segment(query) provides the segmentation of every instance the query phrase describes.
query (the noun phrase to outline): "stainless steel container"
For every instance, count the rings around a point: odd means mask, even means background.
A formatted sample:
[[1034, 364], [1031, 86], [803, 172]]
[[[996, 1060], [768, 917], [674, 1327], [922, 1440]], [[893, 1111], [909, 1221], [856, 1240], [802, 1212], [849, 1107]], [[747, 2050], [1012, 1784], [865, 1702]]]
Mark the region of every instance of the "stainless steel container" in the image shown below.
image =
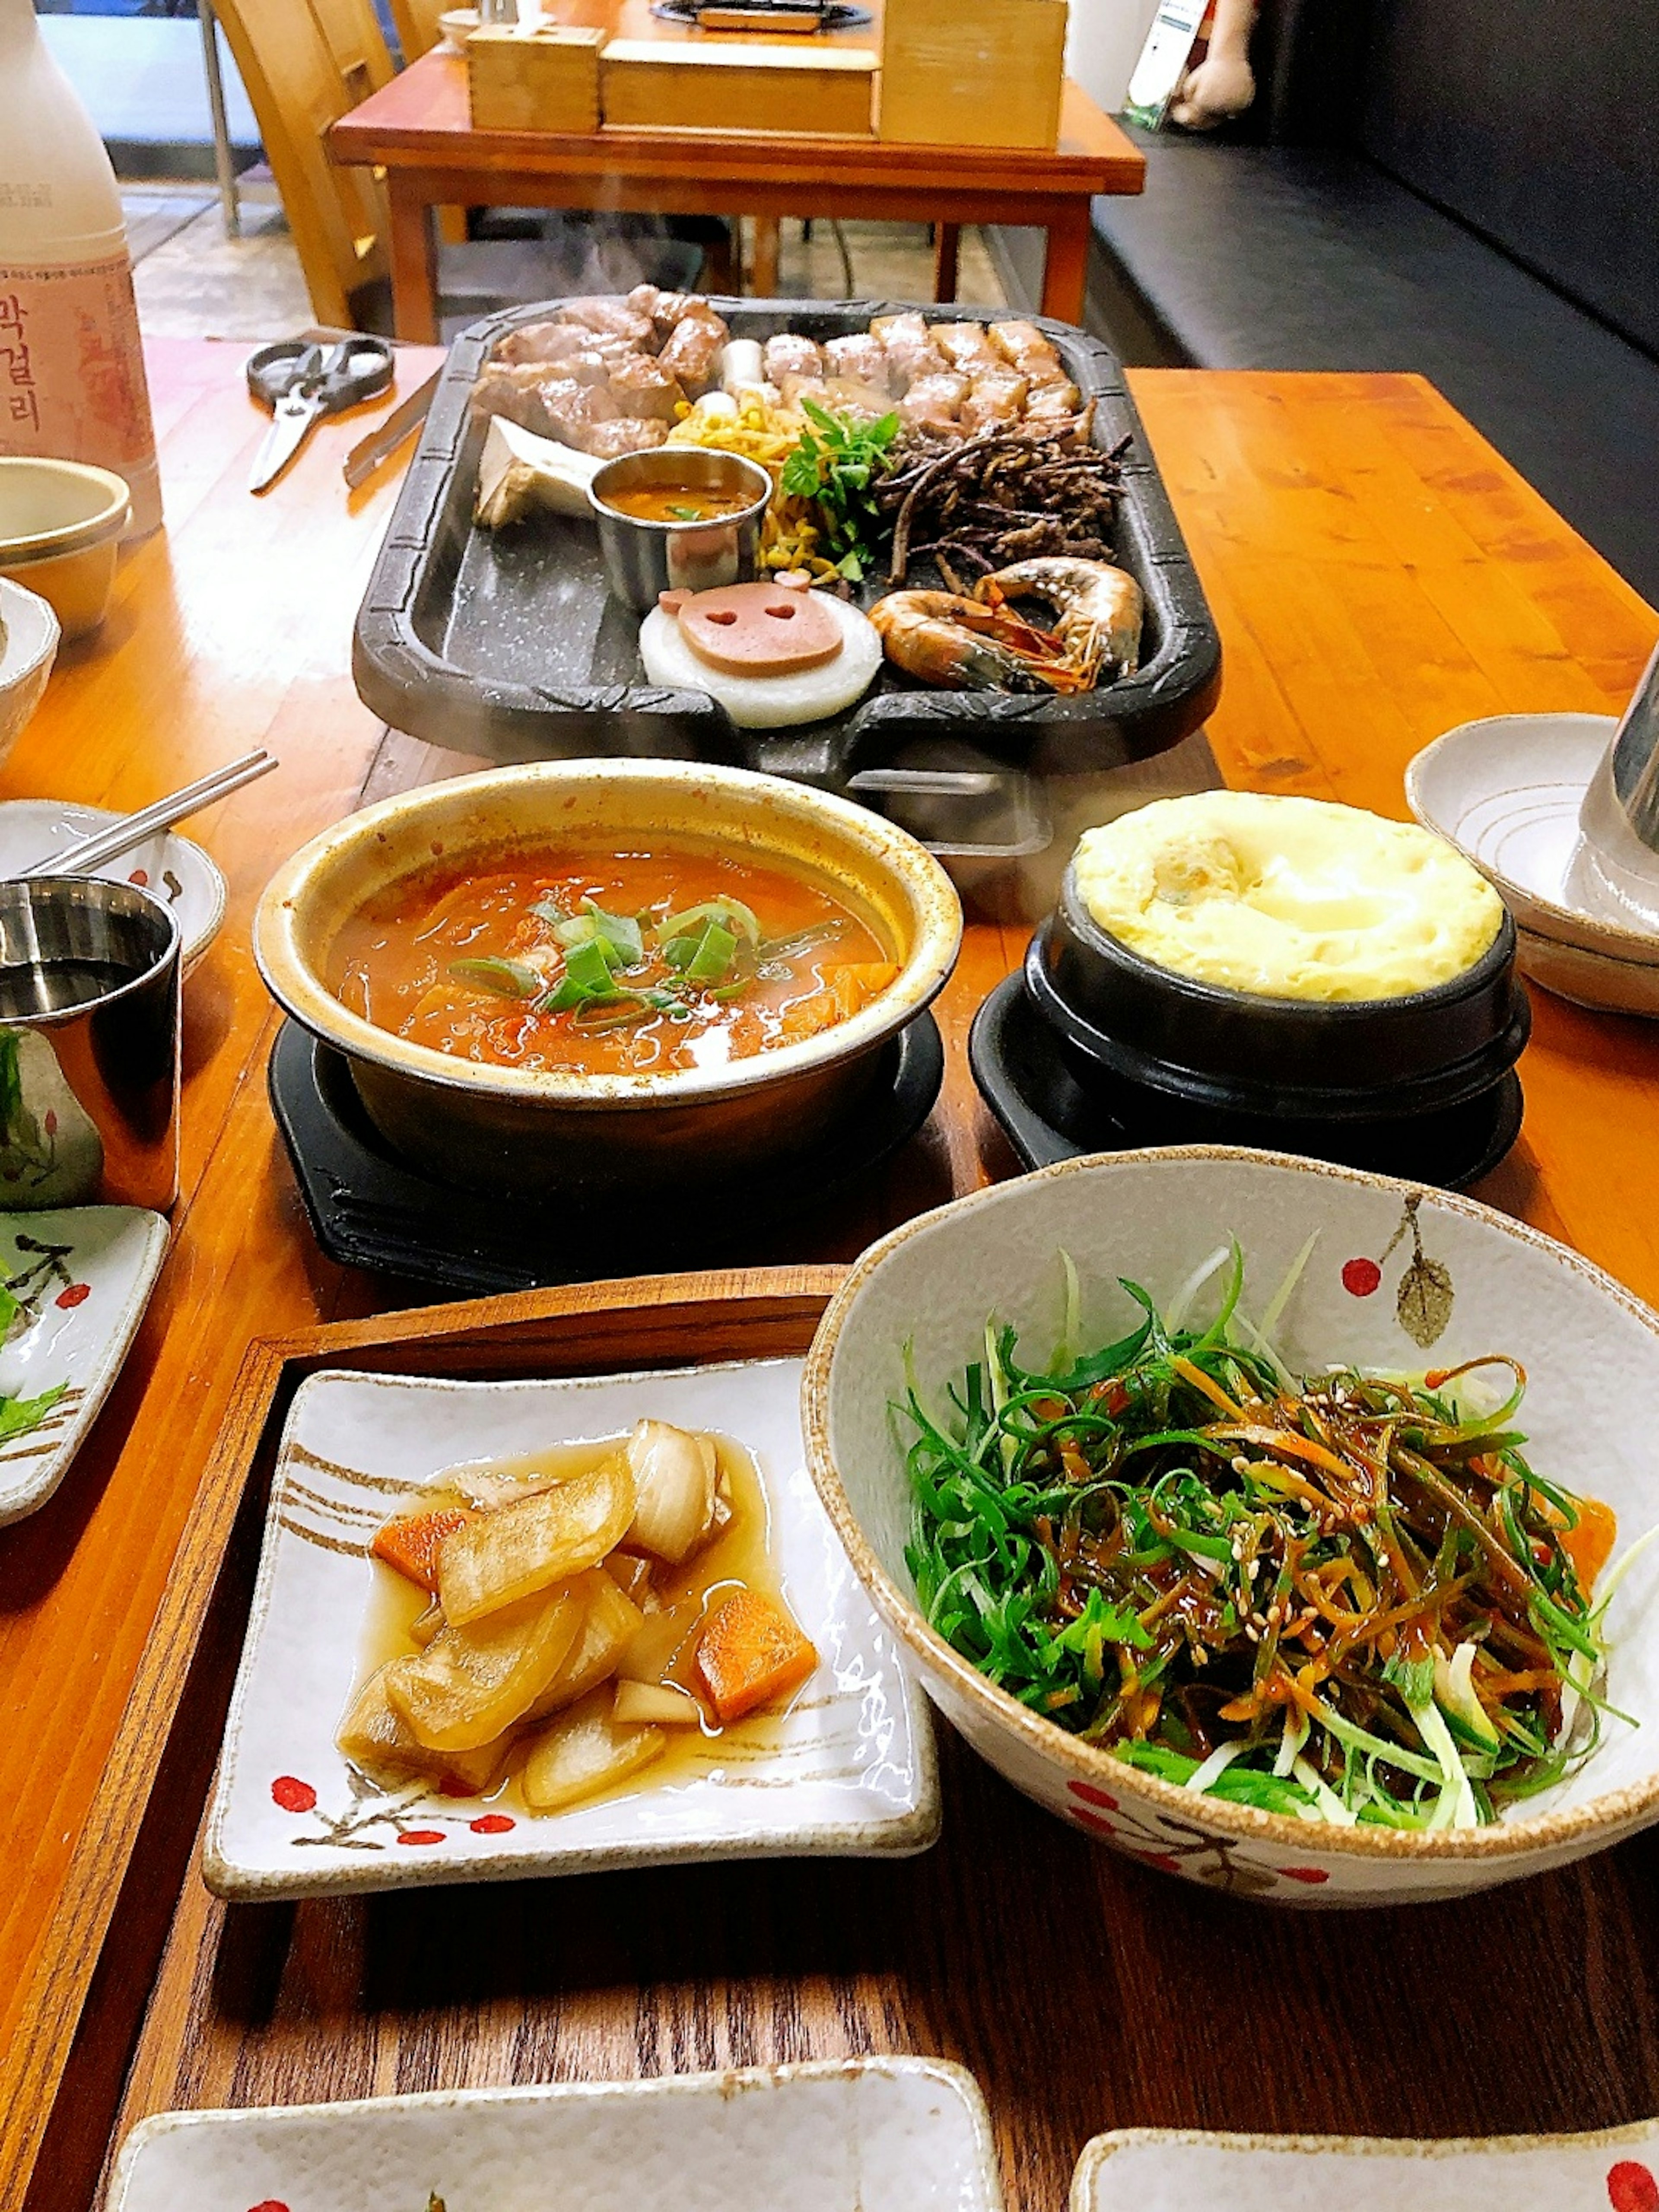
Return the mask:
[[[763, 520], [773, 490], [768, 471], [742, 456], [696, 447], [665, 447], [617, 458], [598, 470], [589, 490], [609, 586], [615, 596], [641, 614], [655, 607], [661, 592], [673, 588], [703, 592], [755, 578], [757, 569]], [[748, 498], [741, 512], [714, 520], [644, 520], [620, 512], [608, 502], [617, 493], [676, 489]]]
[[[614, 1191], [624, 1205], [673, 1204], [675, 1193], [805, 1151], [857, 1103], [876, 1073], [879, 1050], [933, 1000], [951, 970], [960, 942], [961, 906], [940, 866], [916, 842], [863, 808], [802, 785], [704, 763], [588, 761], [537, 763], [424, 786], [351, 816], [303, 848], [269, 884], [254, 921], [254, 953], [271, 994], [307, 1030], [346, 1057], [367, 1115], [391, 1146], [432, 1176], [501, 1197]], [[661, 838], [805, 873], [866, 921], [900, 972], [888, 988], [854, 1016], [801, 1041], [713, 1065], [626, 1074], [494, 1065], [416, 1044], [352, 1012], [337, 995], [337, 945], [349, 921], [443, 859], [446, 868], [498, 869], [507, 855], [597, 843], [629, 851]]]
[[1581, 811], [1582, 858], [1593, 905], [1613, 921], [1638, 930], [1659, 933], [1659, 652], [1656, 648], [1589, 789]]
[[177, 922], [167, 908], [136, 887], [76, 877], [43, 877], [0, 884], [0, 1206], [37, 1209], [104, 1201], [169, 1209], [178, 1195], [180, 941]]

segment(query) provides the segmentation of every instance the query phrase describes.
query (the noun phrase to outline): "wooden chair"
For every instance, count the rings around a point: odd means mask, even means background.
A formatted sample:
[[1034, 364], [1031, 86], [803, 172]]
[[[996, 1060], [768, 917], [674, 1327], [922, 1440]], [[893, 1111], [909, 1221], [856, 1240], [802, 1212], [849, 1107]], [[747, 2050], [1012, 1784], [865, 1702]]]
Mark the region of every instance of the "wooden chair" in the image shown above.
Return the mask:
[[384, 252], [386, 212], [382, 189], [370, 169], [337, 167], [328, 160], [324, 141], [327, 128], [355, 104], [310, 0], [216, 0], [216, 10], [248, 95], [319, 322], [337, 327], [354, 327], [353, 295], [386, 273]]
[[395, 71], [392, 58], [371, 0], [309, 0], [313, 10], [354, 106], [390, 81]]
[[[382, 186], [372, 170], [332, 165], [324, 143], [328, 126], [356, 105], [346, 74], [310, 0], [216, 0], [216, 7], [256, 118], [319, 324], [389, 331], [390, 301], [384, 246], [387, 216]], [[457, 325], [514, 302], [550, 298], [580, 288], [586, 237], [578, 225], [570, 239], [501, 240], [440, 246], [438, 268], [441, 307]], [[690, 289], [702, 257], [696, 246], [663, 240], [638, 253], [636, 272], [672, 289]], [[342, 15], [340, 37], [346, 40], [349, 18]]]
[[441, 33], [438, 19], [449, 0], [389, 0], [390, 10], [406, 65], [439, 43]]

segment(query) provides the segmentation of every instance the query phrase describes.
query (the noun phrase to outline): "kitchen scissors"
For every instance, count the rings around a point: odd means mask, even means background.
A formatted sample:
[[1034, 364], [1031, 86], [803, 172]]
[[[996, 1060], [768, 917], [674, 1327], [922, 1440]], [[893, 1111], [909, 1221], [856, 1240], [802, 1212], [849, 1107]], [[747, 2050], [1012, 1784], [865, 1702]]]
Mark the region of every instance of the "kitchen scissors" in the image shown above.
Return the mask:
[[320, 416], [356, 406], [387, 390], [393, 381], [395, 359], [392, 345], [376, 337], [354, 336], [329, 345], [296, 338], [264, 346], [249, 357], [245, 372], [251, 393], [272, 410], [273, 420], [255, 462], [248, 489], [257, 494], [267, 489], [281, 474]]

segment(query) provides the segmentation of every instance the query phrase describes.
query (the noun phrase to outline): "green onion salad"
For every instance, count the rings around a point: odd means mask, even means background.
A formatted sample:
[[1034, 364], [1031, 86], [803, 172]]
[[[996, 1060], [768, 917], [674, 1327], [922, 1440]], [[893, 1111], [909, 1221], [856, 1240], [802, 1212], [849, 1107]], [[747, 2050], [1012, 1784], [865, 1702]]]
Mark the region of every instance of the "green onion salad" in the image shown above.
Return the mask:
[[[1523, 1370], [1501, 1352], [1408, 1380], [1347, 1368], [1295, 1378], [1267, 1341], [1309, 1249], [1255, 1330], [1240, 1307], [1245, 1264], [1236, 1243], [1218, 1252], [1165, 1315], [1138, 1284], [1121, 1284], [1140, 1316], [1119, 1342], [1080, 1351], [1077, 1270], [1065, 1259], [1068, 1316], [1062, 1341], [1044, 1366], [1025, 1364], [1014, 1328], [988, 1322], [982, 1358], [966, 1367], [943, 1410], [925, 1407], [907, 1354], [906, 1428], [915, 1518], [906, 1557], [928, 1623], [1002, 1689], [1071, 1735], [1188, 1790], [1293, 1816], [1421, 1831], [1479, 1826], [1574, 1771], [1596, 1746], [1605, 1715], [1603, 1615], [1626, 1559], [1590, 1595], [1613, 1542], [1613, 1513], [1534, 1471], [1522, 1454]], [[1219, 1311], [1206, 1328], [1181, 1325], [1206, 1280], [1224, 1275]]]

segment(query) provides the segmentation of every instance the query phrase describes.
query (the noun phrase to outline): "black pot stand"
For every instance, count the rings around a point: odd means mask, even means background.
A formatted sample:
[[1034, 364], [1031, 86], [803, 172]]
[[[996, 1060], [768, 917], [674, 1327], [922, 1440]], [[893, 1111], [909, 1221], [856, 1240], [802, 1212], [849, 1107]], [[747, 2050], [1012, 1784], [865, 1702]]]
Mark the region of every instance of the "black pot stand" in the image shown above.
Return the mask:
[[267, 1074], [271, 1103], [319, 1245], [339, 1263], [417, 1279], [450, 1294], [477, 1295], [740, 1260], [841, 1199], [884, 1164], [927, 1120], [943, 1082], [944, 1049], [933, 1016], [925, 1012], [884, 1048], [876, 1079], [839, 1127], [807, 1151], [754, 1170], [740, 1181], [653, 1194], [630, 1214], [612, 1193], [572, 1192], [557, 1199], [478, 1192], [431, 1178], [395, 1153], [365, 1115], [344, 1058], [289, 1021], [276, 1036]]

